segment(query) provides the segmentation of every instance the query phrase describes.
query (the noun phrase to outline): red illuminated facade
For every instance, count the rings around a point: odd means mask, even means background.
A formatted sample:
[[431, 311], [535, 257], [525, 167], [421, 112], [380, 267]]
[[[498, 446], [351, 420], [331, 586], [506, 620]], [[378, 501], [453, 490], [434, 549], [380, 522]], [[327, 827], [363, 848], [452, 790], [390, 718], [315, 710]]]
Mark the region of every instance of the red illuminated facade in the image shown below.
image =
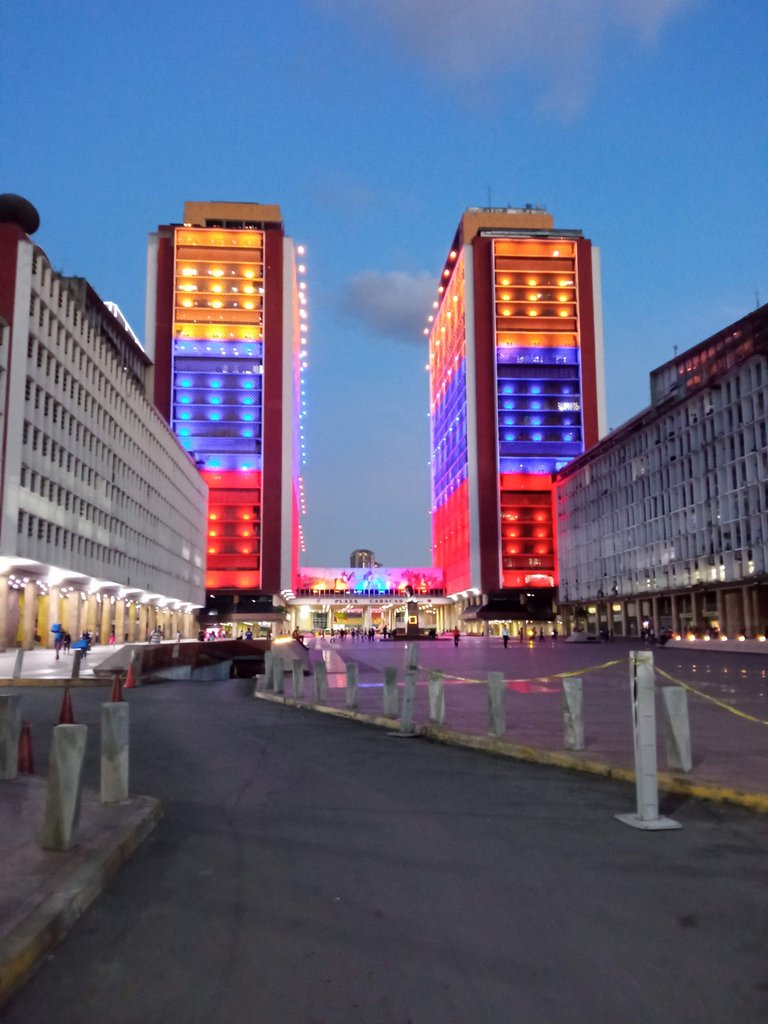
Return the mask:
[[558, 581], [551, 475], [598, 441], [604, 421], [599, 267], [597, 251], [580, 231], [554, 229], [552, 216], [542, 209], [470, 209], [464, 214], [445, 263], [429, 322], [432, 467], [433, 564], [445, 568], [447, 593], [462, 596], [465, 604], [480, 609], [483, 618], [550, 618]]
[[292, 588], [298, 562], [301, 497], [300, 454], [301, 367], [305, 355], [304, 296], [294, 244], [285, 234], [279, 207], [259, 204], [186, 202], [183, 224], [161, 226], [149, 239], [147, 349], [155, 363], [154, 401], [198, 467], [209, 488], [207, 570], [208, 611], [235, 618], [269, 610], [273, 597]]

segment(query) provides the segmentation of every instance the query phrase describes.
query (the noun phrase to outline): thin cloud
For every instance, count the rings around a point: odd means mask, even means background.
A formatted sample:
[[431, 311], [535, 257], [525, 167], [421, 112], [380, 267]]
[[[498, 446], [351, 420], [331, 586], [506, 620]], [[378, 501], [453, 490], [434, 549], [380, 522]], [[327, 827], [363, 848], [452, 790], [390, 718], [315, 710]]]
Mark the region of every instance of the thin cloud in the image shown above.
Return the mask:
[[426, 271], [414, 274], [398, 271], [383, 272], [368, 270], [359, 273], [348, 280], [340, 298], [339, 305], [343, 312], [377, 334], [405, 343], [420, 344], [424, 342], [423, 331], [425, 320], [435, 293], [435, 275]]
[[670, 21], [698, 0], [474, 0], [447, 4], [442, 0], [330, 0], [308, 0], [317, 7], [349, 23], [369, 38], [385, 38], [439, 77], [460, 80], [470, 86], [504, 75], [530, 77], [535, 81], [539, 96], [539, 106], [571, 117], [583, 111], [591, 96], [601, 47], [615, 31], [624, 31], [644, 45], [652, 45]]

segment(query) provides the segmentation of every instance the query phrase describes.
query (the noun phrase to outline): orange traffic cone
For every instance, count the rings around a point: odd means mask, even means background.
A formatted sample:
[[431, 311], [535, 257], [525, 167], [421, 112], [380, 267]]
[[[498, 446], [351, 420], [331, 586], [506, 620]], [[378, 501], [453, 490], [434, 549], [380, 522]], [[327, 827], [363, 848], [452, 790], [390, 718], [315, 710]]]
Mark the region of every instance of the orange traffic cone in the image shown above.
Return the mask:
[[128, 668], [125, 682], [123, 688], [127, 689], [136, 687], [136, 683], [133, 668], [133, 664], [134, 663], [130, 662]]
[[122, 691], [122, 687], [120, 674], [116, 673], [113, 679], [113, 683], [110, 700], [112, 702], [123, 702]]
[[74, 724], [73, 710], [69, 691], [69, 687], [65, 687], [60, 711], [59, 722], [58, 724]]
[[22, 730], [20, 735], [18, 757], [18, 773], [34, 774], [34, 761], [33, 756], [30, 725], [29, 721], [23, 721]]

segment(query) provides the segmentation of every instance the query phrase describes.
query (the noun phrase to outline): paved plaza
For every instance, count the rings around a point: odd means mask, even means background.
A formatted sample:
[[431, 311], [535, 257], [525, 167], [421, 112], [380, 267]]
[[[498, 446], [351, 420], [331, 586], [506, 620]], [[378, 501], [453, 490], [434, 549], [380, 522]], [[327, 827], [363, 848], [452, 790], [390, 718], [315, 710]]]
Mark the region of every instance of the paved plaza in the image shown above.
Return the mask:
[[[368, 779], [367, 750], [373, 751], [385, 776], [373, 783], [377, 791], [400, 757], [389, 752], [413, 747], [388, 736], [397, 723], [382, 721], [383, 669], [395, 665], [401, 686], [408, 647], [403, 642], [334, 641], [327, 638], [309, 641], [309, 663], [324, 661], [329, 674], [328, 716], [303, 711], [274, 705], [274, 700], [293, 701], [260, 690], [254, 701], [254, 680], [236, 679], [220, 684], [165, 683], [126, 692], [132, 715], [131, 792], [145, 794], [115, 808], [99, 807], [97, 742], [88, 743], [80, 846], [67, 854], [42, 853], [37, 842], [44, 798], [50, 728], [57, 721], [63, 668], [71, 667], [71, 656], [56, 664], [51, 651], [33, 651], [25, 656], [23, 699], [23, 717], [32, 723], [37, 774], [0, 785], [0, 993], [7, 995], [24, 979], [31, 961], [61, 938], [147, 834], [162, 835], [161, 801], [172, 818], [179, 800], [191, 810], [203, 797], [183, 786], [224, 785], [206, 778], [224, 771], [237, 791], [240, 771], [266, 786], [265, 807], [284, 800], [291, 787], [307, 782], [300, 745], [292, 755], [281, 748], [280, 760], [295, 756], [282, 778], [272, 776], [276, 737], [316, 735], [310, 742], [331, 743], [324, 758], [351, 762]], [[629, 654], [638, 645], [620, 641], [605, 644], [511, 643], [506, 650], [499, 639], [463, 637], [457, 649], [451, 640], [421, 641], [414, 722], [431, 738], [510, 757], [483, 759], [496, 780], [526, 777], [532, 809], [546, 796], [536, 786], [562, 776], [570, 799], [603, 806], [600, 826], [615, 840], [614, 829], [632, 834], [611, 815], [633, 810], [633, 746]], [[738, 823], [739, 835], [750, 834], [761, 865], [768, 845], [767, 820], [743, 810], [768, 808], [768, 758], [765, 753], [768, 720], [768, 659], [759, 648], [728, 652], [701, 647], [652, 647], [658, 683], [684, 685], [688, 692], [694, 764], [688, 776], [666, 773], [664, 727], [658, 722], [658, 755], [663, 811], [681, 818], [684, 829], [699, 828], [709, 813]], [[111, 683], [93, 678], [93, 668], [115, 648], [96, 648], [83, 664], [81, 684], [72, 690], [76, 721], [85, 722], [96, 737], [99, 703], [109, 699]], [[587, 746], [583, 752], [563, 751], [562, 678], [577, 674], [583, 679]], [[455, 773], [471, 806], [475, 754], [417, 743], [419, 751], [433, 751], [418, 771]], [[487, 735], [486, 675], [502, 671], [506, 680], [507, 733], [501, 740]], [[444, 674], [445, 716], [443, 726], [430, 725], [426, 681], [429, 670]], [[359, 667], [358, 709], [351, 714], [345, 711], [345, 670], [351, 661]], [[264, 750], [247, 744], [248, 722], [276, 731]], [[607, 781], [579, 773], [547, 775], [549, 765], [565, 765], [619, 781]], [[391, 878], [388, 885], [406, 885], [418, 906], [420, 882]], [[338, 865], [342, 871], [358, 840], [353, 829]], [[333, 719], [334, 714], [382, 724], [379, 730]], [[338, 767], [339, 809], [344, 805], [347, 767]], [[401, 790], [389, 793], [390, 810], [409, 803]], [[296, 812], [316, 818], [320, 810], [299, 799]], [[0, 654], [0, 672], [12, 673], [14, 654]], [[247, 841], [259, 849], [259, 825], [253, 823]], [[312, 679], [304, 676], [303, 703], [311, 702]], [[762, 1019], [745, 1012], [740, 1018], [698, 1016], [698, 1020]], [[206, 721], [190, 723], [186, 716], [196, 709]], [[8, 1020], [43, 1020], [20, 1012]], [[688, 794], [711, 800], [681, 804]], [[288, 1021], [337, 1019], [287, 1016]], [[565, 1014], [561, 1020], [590, 1020]], [[60, 1020], [81, 1020], [74, 1012]], [[401, 1019], [381, 1014], [382, 1022]], [[353, 801], [370, 799], [356, 792]], [[276, 1008], [280, 992], [271, 993]]]

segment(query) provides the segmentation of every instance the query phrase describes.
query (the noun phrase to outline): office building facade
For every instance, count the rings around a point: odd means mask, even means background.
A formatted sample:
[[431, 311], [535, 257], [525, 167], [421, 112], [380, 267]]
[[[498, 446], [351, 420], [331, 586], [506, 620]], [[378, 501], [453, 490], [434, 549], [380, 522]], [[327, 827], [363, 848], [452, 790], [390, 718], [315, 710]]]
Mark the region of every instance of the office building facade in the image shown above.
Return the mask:
[[558, 579], [551, 475], [598, 440], [605, 427], [599, 253], [580, 231], [555, 229], [552, 215], [538, 208], [519, 209], [469, 209], [463, 215], [447, 257], [426, 331], [429, 337], [433, 564], [445, 570], [447, 592], [456, 599], [460, 617], [516, 621], [552, 619]]
[[0, 647], [52, 643], [51, 626], [58, 623], [74, 637], [86, 629], [104, 642], [113, 632], [118, 640], [144, 640], [147, 630], [159, 627], [166, 636], [196, 634], [195, 612], [203, 603], [206, 488], [198, 472], [146, 394], [151, 384], [152, 365], [120, 314], [110, 310], [85, 280], [55, 273], [47, 257], [30, 238], [40, 220], [32, 206], [18, 197], [0, 197], [0, 388], [3, 424], [0, 454]]
[[651, 405], [557, 474], [556, 491], [561, 609], [570, 629], [638, 636], [645, 629], [725, 635], [764, 635], [768, 630], [768, 306], [764, 306], [651, 372]]
[[232, 621], [281, 618], [281, 594], [290, 590], [297, 569], [303, 499], [301, 476], [302, 369], [306, 367], [307, 324], [306, 291], [301, 251], [285, 233], [279, 207], [253, 203], [189, 202], [184, 205], [183, 223], [162, 226], [149, 237], [146, 344], [155, 362], [155, 399], [157, 406], [196, 463], [209, 489], [207, 563], [207, 614]]

